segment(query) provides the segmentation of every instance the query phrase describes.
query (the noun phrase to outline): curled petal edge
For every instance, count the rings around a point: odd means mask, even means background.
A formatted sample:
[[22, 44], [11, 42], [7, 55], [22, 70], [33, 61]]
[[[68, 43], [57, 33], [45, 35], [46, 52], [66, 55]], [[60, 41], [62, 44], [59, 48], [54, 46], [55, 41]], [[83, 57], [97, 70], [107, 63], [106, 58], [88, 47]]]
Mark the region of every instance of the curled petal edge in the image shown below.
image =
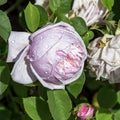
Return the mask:
[[28, 60], [27, 62], [26, 56], [29, 49], [29, 46], [27, 46], [21, 54], [19, 58], [16, 62], [11, 73], [11, 74], [13, 81], [14, 81], [21, 84], [28, 84], [32, 83], [37, 80], [33, 73], [32, 72], [30, 68], [30, 65]]
[[30, 66], [32, 70], [32, 71], [40, 82], [44, 87], [54, 90], [52, 89], [65, 89], [65, 85], [63, 84], [59, 85], [51, 83], [46, 82], [48, 81], [45, 82], [36, 72], [32, 66], [31, 64]]
[[24, 48], [29, 44], [29, 39], [30, 33], [24, 32], [18, 32], [12, 31], [9, 37], [8, 42], [9, 44], [8, 49], [8, 53], [7, 60], [5, 61], [10, 62], [15, 62]]

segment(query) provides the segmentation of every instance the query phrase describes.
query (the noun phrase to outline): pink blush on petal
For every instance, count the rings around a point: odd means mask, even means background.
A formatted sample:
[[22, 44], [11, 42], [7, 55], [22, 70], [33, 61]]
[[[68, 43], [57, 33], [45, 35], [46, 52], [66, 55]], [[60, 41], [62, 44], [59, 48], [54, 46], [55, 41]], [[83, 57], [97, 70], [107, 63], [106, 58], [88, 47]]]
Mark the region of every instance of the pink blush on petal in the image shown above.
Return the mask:
[[78, 72], [80, 68], [80, 64], [81, 60], [80, 57], [82, 56], [81, 53], [80, 49], [76, 45], [72, 44], [70, 48], [69, 53], [65, 53], [63, 50], [59, 50], [55, 53], [62, 58], [64, 59], [61, 59], [58, 63], [56, 67], [57, 68], [57, 72], [60, 74], [67, 75], [69, 77], [71, 77], [71, 75], [77, 72], [77, 70]]

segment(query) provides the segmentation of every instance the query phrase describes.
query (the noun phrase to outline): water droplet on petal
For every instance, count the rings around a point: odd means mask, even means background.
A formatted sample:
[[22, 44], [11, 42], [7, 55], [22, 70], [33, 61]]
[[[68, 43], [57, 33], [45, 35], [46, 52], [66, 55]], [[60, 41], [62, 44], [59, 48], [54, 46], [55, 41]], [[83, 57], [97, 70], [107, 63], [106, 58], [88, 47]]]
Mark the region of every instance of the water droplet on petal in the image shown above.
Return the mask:
[[46, 74], [48, 74], [47, 70], [45, 73]]
[[42, 35], [40, 38], [43, 39]]
[[36, 54], [36, 50], [33, 50], [33, 54]]
[[14, 39], [13, 41], [12, 39], [11, 43], [15, 43]]
[[46, 45], [45, 48], [49, 48], [49, 45]]

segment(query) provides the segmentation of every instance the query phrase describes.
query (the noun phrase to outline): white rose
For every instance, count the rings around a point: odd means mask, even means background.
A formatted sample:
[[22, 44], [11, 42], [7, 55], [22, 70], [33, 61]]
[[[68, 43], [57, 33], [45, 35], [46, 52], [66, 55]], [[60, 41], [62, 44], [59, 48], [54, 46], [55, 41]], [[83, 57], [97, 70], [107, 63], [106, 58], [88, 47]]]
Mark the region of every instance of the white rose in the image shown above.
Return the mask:
[[89, 51], [88, 59], [88, 63], [91, 69], [96, 75], [98, 80], [101, 78], [103, 78], [108, 79], [110, 83], [119, 83], [120, 81], [120, 35], [115, 36], [111, 35], [104, 35], [106, 36], [97, 38], [90, 43], [88, 47], [88, 53]]
[[77, 16], [82, 17], [86, 22], [88, 26], [89, 26], [95, 23], [100, 21], [100, 20], [104, 18], [108, 11], [101, 3], [100, 0], [74, 0], [72, 9], [76, 15]]

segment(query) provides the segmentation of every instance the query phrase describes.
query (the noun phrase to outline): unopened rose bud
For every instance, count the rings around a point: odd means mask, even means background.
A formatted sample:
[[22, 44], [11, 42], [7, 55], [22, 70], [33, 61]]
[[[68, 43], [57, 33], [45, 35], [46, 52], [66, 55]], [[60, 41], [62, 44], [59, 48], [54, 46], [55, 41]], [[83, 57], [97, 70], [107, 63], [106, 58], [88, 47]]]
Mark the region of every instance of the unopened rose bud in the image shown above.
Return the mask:
[[94, 108], [87, 104], [82, 104], [77, 112], [77, 117], [81, 119], [79, 120], [86, 120], [92, 117], [94, 113]]
[[[79, 78], [83, 70], [84, 64], [84, 62], [87, 56], [87, 52], [84, 44], [83, 41], [79, 35], [74, 29], [73, 27], [66, 23], [62, 22], [60, 22], [60, 23], [48, 25], [32, 34], [28, 36], [29, 40], [30, 40], [28, 45], [19, 53], [20, 58], [18, 59], [15, 65], [11, 74], [12, 74], [13, 80], [20, 83], [29, 83], [30, 79], [30, 77], [28, 81], [25, 76], [31, 76], [34, 75], [42, 84], [44, 86], [51, 89], [64, 89], [66, 84], [68, 84], [74, 81]], [[22, 67], [28, 72], [22, 73], [22, 68], [18, 67]], [[10, 52], [11, 51], [9, 48], [9, 55], [7, 56], [11, 55]], [[20, 66], [20, 62], [22, 63], [22, 66]], [[14, 44], [11, 45], [14, 47]], [[16, 73], [19, 71], [19, 74]], [[11, 40], [12, 39], [8, 40], [11, 41]], [[25, 78], [26, 80], [23, 79]]]
[[95, 23], [100, 21], [100, 20], [104, 18], [108, 11], [104, 6], [103, 8], [103, 6], [100, 1], [101, 0], [74, 0], [73, 6], [72, 9], [76, 15], [77, 16], [82, 17], [86, 22], [88, 26], [89, 26]]
[[106, 36], [97, 38], [90, 43], [88, 47], [88, 62], [90, 70], [92, 70], [95, 75], [97, 76], [97, 80], [101, 80], [99, 79], [104, 78], [103, 80], [107, 80], [111, 83], [120, 83], [120, 35], [115, 36], [111, 35], [104, 35]]

